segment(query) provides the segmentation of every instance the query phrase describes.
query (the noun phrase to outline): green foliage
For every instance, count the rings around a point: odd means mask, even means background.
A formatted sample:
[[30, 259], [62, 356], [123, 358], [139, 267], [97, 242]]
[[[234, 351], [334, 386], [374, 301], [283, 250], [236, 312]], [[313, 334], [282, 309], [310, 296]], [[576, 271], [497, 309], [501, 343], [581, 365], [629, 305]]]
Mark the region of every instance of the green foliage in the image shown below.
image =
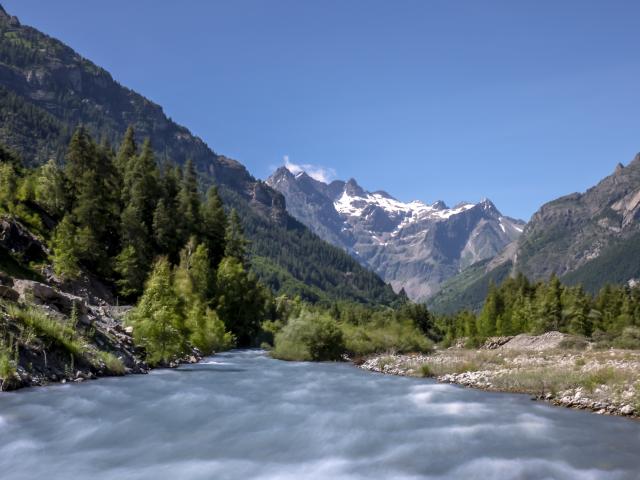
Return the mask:
[[126, 371], [125, 367], [122, 361], [116, 356], [109, 352], [102, 351], [98, 351], [96, 355], [98, 362], [105, 366], [108, 371], [113, 375], [124, 375]]
[[162, 257], [155, 264], [151, 274], [146, 284], [144, 292], [137, 306], [129, 316], [127, 320], [134, 328], [134, 337], [137, 343], [144, 346], [147, 351], [149, 364], [157, 364], [170, 361], [174, 358], [185, 353], [185, 322], [180, 310], [180, 300], [173, 287], [173, 281], [171, 267], [167, 259]]
[[625, 239], [613, 242], [596, 257], [575, 270], [563, 276], [561, 281], [569, 285], [582, 285], [587, 292], [596, 293], [606, 284], [624, 284], [631, 278], [640, 278], [640, 232]]
[[589, 295], [579, 286], [575, 287], [563, 285], [555, 275], [547, 282], [530, 283], [522, 274], [504, 281], [500, 287], [491, 286], [482, 310], [478, 316], [466, 310], [453, 315], [440, 315], [436, 322], [439, 329], [446, 333], [449, 342], [458, 337], [467, 337], [470, 346], [478, 346], [487, 336], [526, 333], [538, 334], [554, 330], [575, 335], [579, 338], [592, 337], [601, 347], [614, 346], [621, 348], [633, 348], [638, 343], [637, 332], [640, 325], [640, 289], [606, 285], [594, 296]]
[[216, 279], [217, 303], [216, 310], [228, 329], [236, 338], [239, 346], [250, 346], [260, 331], [260, 324], [265, 312], [266, 293], [253, 274], [246, 271], [241, 261], [234, 257], [225, 257], [221, 262], [218, 269]]
[[69, 215], [66, 215], [55, 229], [51, 243], [53, 253], [52, 258], [54, 269], [56, 273], [64, 278], [72, 279], [76, 278], [80, 274], [79, 257], [79, 247], [77, 241], [77, 230]]
[[202, 233], [203, 240], [209, 252], [212, 267], [216, 268], [222, 259], [226, 248], [225, 239], [227, 225], [227, 221], [222, 202], [218, 194], [217, 188], [211, 187], [207, 192], [206, 199], [201, 208], [201, 215], [203, 224]]
[[229, 219], [224, 238], [225, 250], [224, 252], [226, 257], [234, 258], [244, 265], [247, 259], [247, 251], [248, 243], [244, 236], [243, 228], [241, 224], [239, 216], [236, 210], [232, 209]]
[[9, 303], [4, 306], [7, 314], [14, 319], [19, 321], [25, 326], [32, 329], [39, 337], [63, 349], [69, 353], [77, 357], [82, 355], [87, 352], [86, 342], [76, 331], [74, 327], [58, 319], [52, 318], [39, 308], [34, 306], [28, 306], [24, 307], [13, 303]]
[[285, 360], [312, 361], [339, 360], [345, 349], [342, 332], [336, 321], [327, 314], [304, 311], [298, 317], [291, 319], [283, 329], [275, 335], [275, 344], [271, 354], [276, 358]]
[[122, 295], [126, 298], [131, 298], [140, 293], [141, 287], [144, 283], [148, 260], [147, 256], [143, 250], [137, 248], [132, 245], [128, 245], [119, 253], [115, 260], [115, 271], [120, 275], [116, 282]]
[[399, 299], [390, 286], [385, 284], [377, 275], [361, 266], [342, 249], [329, 245], [292, 218], [286, 218], [279, 222], [275, 222], [256, 212], [233, 191], [221, 185], [218, 190], [226, 205], [232, 206], [238, 211], [246, 237], [251, 241], [250, 249], [252, 269], [263, 283], [279, 294], [283, 293], [293, 298], [299, 295], [302, 299], [313, 303], [318, 302], [329, 303], [335, 301], [354, 302], [371, 305], [395, 305]]
[[6, 382], [11, 382], [11, 379], [15, 376], [16, 372], [16, 367], [15, 362], [12, 356], [10, 349], [5, 346], [4, 342], [0, 342], [0, 379], [2, 380], [2, 384], [0, 384], [0, 391]]
[[64, 214], [68, 199], [65, 182], [64, 174], [52, 158], [44, 165], [37, 170], [35, 190], [35, 200], [40, 205], [52, 216], [60, 216]]
[[186, 324], [189, 331], [189, 341], [202, 352], [206, 354], [227, 350], [235, 346], [235, 339], [231, 333], [226, 331], [224, 323], [218, 316], [215, 310], [205, 307], [201, 301], [195, 301], [187, 311]]
[[432, 349], [433, 345], [431, 341], [427, 339], [417, 326], [409, 318], [404, 320], [382, 321], [374, 321], [360, 325], [354, 325], [347, 323], [341, 325], [347, 352], [355, 356], [361, 356], [385, 352], [405, 353], [418, 352], [429, 353]]

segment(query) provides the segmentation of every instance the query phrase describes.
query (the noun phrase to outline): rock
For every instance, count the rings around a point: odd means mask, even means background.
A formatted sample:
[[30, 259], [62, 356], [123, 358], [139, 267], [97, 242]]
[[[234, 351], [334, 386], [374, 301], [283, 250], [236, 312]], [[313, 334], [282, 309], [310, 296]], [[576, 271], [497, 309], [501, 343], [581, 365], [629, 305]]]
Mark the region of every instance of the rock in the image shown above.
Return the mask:
[[55, 307], [60, 311], [68, 315], [72, 311], [74, 304], [77, 312], [80, 316], [86, 315], [88, 311], [87, 306], [82, 298], [63, 292], [57, 290], [49, 285], [31, 280], [20, 279], [14, 281], [14, 288], [23, 300], [28, 300], [32, 298], [40, 303]]
[[0, 285], [11, 287], [13, 286], [13, 279], [5, 273], [1, 271], [0, 272]]
[[133, 327], [134, 326], [128, 326], [124, 328], [125, 333], [129, 335], [132, 335], [134, 330]]
[[0, 285], [0, 298], [14, 302], [15, 302], [19, 299], [20, 295], [17, 291], [9, 287], [4, 285]]
[[620, 410], [620, 413], [624, 415], [632, 415], [634, 412], [634, 408], [630, 405], [626, 404], [628, 405], [624, 405]]
[[19, 222], [12, 218], [5, 217], [0, 219], [0, 246], [13, 254], [18, 256], [27, 261], [35, 261], [47, 259], [47, 251], [40, 240], [32, 234]]
[[518, 335], [512, 338], [499, 347], [499, 348], [507, 350], [527, 350], [540, 351], [559, 348], [561, 342], [571, 336], [558, 332], [554, 331], [535, 336], [523, 334]]

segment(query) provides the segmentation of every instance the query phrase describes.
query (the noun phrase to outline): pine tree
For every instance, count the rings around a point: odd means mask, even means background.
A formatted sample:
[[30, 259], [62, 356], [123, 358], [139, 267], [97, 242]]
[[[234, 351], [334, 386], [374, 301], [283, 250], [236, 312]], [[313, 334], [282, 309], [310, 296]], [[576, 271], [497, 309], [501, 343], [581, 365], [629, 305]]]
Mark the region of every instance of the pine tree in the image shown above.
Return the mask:
[[4, 209], [8, 211], [12, 210], [14, 205], [17, 200], [18, 184], [18, 175], [15, 167], [10, 163], [0, 163], [0, 209]]
[[155, 264], [151, 274], [145, 286], [145, 290], [138, 304], [130, 316], [129, 321], [134, 329], [134, 336], [137, 342], [145, 347], [147, 351], [149, 363], [156, 364], [169, 361], [173, 358], [184, 353], [186, 332], [183, 318], [180, 309], [180, 301], [173, 288], [172, 281], [171, 266], [166, 258], [162, 257]]
[[144, 143], [140, 155], [135, 156], [130, 159], [124, 180], [123, 192], [124, 192], [125, 205], [132, 204], [141, 212], [143, 219], [151, 218], [155, 209], [156, 203], [159, 196], [158, 171], [150, 141], [147, 139]]
[[192, 302], [197, 300], [204, 304], [209, 303], [212, 299], [212, 282], [209, 258], [207, 248], [202, 244], [198, 244], [193, 236], [180, 253], [180, 262], [175, 274], [175, 281], [178, 291], [181, 296], [187, 303]]
[[491, 283], [488, 294], [478, 320], [478, 332], [481, 337], [485, 338], [498, 334], [496, 326], [497, 324], [498, 318], [502, 313], [502, 301], [499, 290], [494, 283]]
[[44, 208], [50, 215], [58, 217], [63, 215], [69, 203], [65, 181], [64, 174], [52, 158], [38, 170], [36, 181], [35, 192], [36, 202]]
[[159, 251], [170, 256], [175, 252], [177, 242], [175, 224], [173, 219], [167, 207], [164, 199], [160, 199], [154, 212], [153, 219], [153, 234], [155, 243], [157, 246]]
[[218, 269], [216, 279], [216, 289], [218, 294], [216, 311], [224, 322], [226, 327], [238, 341], [239, 346], [250, 346], [255, 339], [260, 329], [260, 323], [264, 315], [265, 297], [259, 284], [254, 276], [246, 272], [240, 260], [235, 257], [224, 257]]
[[200, 207], [200, 196], [198, 191], [197, 176], [194, 165], [191, 160], [187, 160], [184, 168], [183, 175], [178, 194], [178, 210], [181, 222], [182, 232], [183, 239], [187, 239], [193, 235], [199, 235], [199, 231], [201, 226]]
[[72, 279], [77, 278], [80, 273], [78, 246], [76, 242], [77, 232], [76, 228], [67, 214], [57, 226], [53, 234], [51, 245], [53, 251], [52, 260], [55, 272], [62, 277], [68, 279]]
[[132, 126], [129, 126], [126, 132], [117, 154], [115, 164], [117, 170], [123, 197], [121, 199], [125, 206], [128, 201], [129, 190], [122, 188], [123, 186], [124, 180], [129, 170], [129, 165], [132, 159], [138, 154], [137, 147], [135, 140], [135, 132]]
[[229, 219], [228, 225], [225, 234], [225, 257], [231, 257], [237, 259], [246, 269], [247, 263], [247, 251], [248, 243], [244, 236], [242, 225], [238, 214], [236, 210], [232, 209]]
[[202, 233], [203, 240], [209, 252], [212, 267], [216, 269], [225, 254], [225, 236], [227, 225], [227, 221], [222, 202], [220, 198], [216, 187], [211, 187], [207, 192], [206, 199], [202, 206], [202, 212], [201, 214], [203, 226]]
[[80, 185], [85, 179], [85, 173], [95, 169], [96, 165], [96, 147], [89, 135], [84, 127], [81, 126], [76, 129], [71, 139], [67, 150], [65, 166], [65, 175], [69, 189], [70, 198], [77, 199], [79, 195]]

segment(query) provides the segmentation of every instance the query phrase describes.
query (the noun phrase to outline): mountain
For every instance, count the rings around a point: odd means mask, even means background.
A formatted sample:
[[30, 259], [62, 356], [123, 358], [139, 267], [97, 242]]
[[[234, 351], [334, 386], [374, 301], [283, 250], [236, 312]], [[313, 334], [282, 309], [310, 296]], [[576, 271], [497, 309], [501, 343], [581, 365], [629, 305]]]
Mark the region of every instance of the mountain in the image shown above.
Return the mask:
[[525, 222], [503, 216], [489, 199], [478, 203], [463, 203], [451, 208], [440, 201], [430, 205], [417, 201], [406, 203], [400, 201], [383, 191], [367, 192], [353, 178], [346, 182], [337, 180], [328, 184], [315, 180], [304, 172], [294, 174], [282, 166], [265, 183], [284, 195], [289, 212], [322, 238], [346, 250], [363, 265], [374, 270], [397, 291], [403, 289], [412, 300], [423, 300], [437, 292], [441, 283], [476, 262], [493, 257], [520, 235]]
[[186, 128], [168, 118], [160, 106], [116, 82], [108, 72], [84, 58], [63, 43], [19, 22], [0, 6], [0, 142], [19, 153], [28, 165], [39, 165], [53, 157], [62, 163], [71, 134], [79, 124], [83, 124], [93, 137], [117, 145], [130, 124], [134, 127], [139, 141], [149, 137], [159, 161], [183, 164], [188, 158], [194, 162], [205, 186], [216, 184], [226, 204], [242, 212], [246, 233], [251, 241], [254, 267], [259, 276], [275, 290], [313, 300], [347, 300], [388, 303], [397, 297], [375, 274], [366, 270], [342, 251], [322, 241], [287, 214], [283, 196], [252, 176], [241, 163], [216, 153]]
[[450, 311], [463, 306], [477, 308], [487, 290], [490, 278], [497, 281], [520, 271], [533, 280], [547, 279], [554, 273], [564, 282], [570, 284], [583, 284], [587, 290], [594, 292], [607, 283], [625, 283], [637, 281], [640, 277], [640, 153], [626, 166], [618, 164], [613, 173], [585, 192], [567, 195], [545, 204], [533, 215], [517, 242], [511, 245], [492, 261], [475, 267], [450, 280], [436, 297], [431, 300], [431, 305], [438, 310]]

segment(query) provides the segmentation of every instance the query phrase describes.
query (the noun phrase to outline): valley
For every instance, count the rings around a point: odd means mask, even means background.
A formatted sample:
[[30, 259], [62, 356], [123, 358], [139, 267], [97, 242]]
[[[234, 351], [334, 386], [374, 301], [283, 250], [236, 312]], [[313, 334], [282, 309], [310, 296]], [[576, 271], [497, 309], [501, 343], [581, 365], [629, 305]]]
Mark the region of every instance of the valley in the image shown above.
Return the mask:
[[[428, 74], [400, 72], [406, 50], [377, 63], [398, 42], [418, 48], [413, 40], [440, 28], [393, 29], [397, 12], [375, 19], [371, 47], [342, 38], [349, 31], [370, 27], [364, 19], [381, 5], [367, 4], [344, 29], [323, 28], [320, 41], [313, 41], [315, 22], [292, 22], [277, 0], [267, 6], [250, 1], [234, 14], [235, 2], [184, 4], [162, 20], [167, 4], [113, 7], [102, 4], [59, 39], [25, 23], [0, 6], [0, 477], [13, 480], [85, 478], [168, 479], [472, 479], [637, 480], [640, 460], [640, 153], [627, 163], [614, 163], [578, 193], [562, 167], [576, 162], [556, 132], [586, 145], [584, 131], [570, 131], [573, 124], [538, 98], [541, 115], [525, 101], [507, 101], [515, 90], [534, 83], [537, 73], [519, 82], [507, 76], [485, 81], [500, 95], [468, 86], [486, 70], [484, 57], [475, 52], [464, 70], [450, 73], [458, 57], [447, 50], [445, 68], [430, 56], [442, 43], [430, 40], [413, 62], [428, 64]], [[615, 138], [598, 125], [598, 145], [578, 169], [606, 163], [633, 144], [618, 127]], [[40, 24], [60, 28], [88, 7], [44, 4], [24, 7]], [[85, 27], [96, 28], [117, 10], [118, 26], [100, 30], [113, 44], [78, 39]], [[536, 64], [556, 51], [546, 47], [533, 55], [517, 51], [512, 57]], [[78, 52], [93, 52], [114, 68], [112, 73]], [[365, 76], [351, 77], [354, 64], [374, 68]], [[466, 30], [455, 38], [456, 49], [468, 50]], [[509, 27], [524, 31], [533, 10]], [[528, 221], [506, 215], [513, 211], [535, 212]], [[335, 4], [330, 24], [348, 14]], [[562, 60], [543, 79], [574, 78], [555, 73]], [[142, 94], [119, 82], [133, 77]], [[337, 68], [323, 52], [344, 56]], [[613, 123], [623, 100], [614, 113], [594, 115]], [[411, 97], [401, 98], [414, 80], [419, 87]], [[190, 129], [172, 118], [168, 112], [189, 120]], [[456, 13], [443, 30], [462, 21]], [[237, 153], [241, 163], [216, 149]], [[581, 93], [579, 107], [594, 95]], [[437, 104], [443, 90], [450, 103]], [[313, 8], [301, 2], [288, 9]], [[271, 43], [284, 30], [287, 39]], [[617, 70], [598, 64], [608, 75]]]

